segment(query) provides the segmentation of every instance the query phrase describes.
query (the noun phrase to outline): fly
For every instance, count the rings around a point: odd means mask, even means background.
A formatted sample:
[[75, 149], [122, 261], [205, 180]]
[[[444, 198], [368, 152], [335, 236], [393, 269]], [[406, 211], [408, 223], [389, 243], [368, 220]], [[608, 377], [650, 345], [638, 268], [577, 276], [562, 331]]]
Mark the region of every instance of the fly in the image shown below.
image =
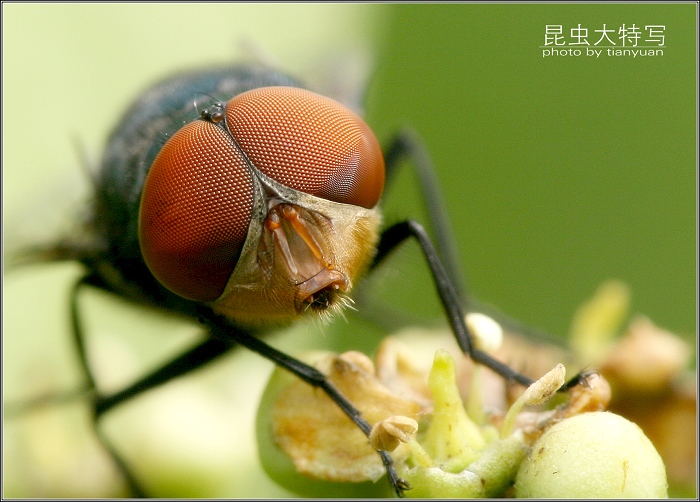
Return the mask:
[[[349, 400], [330, 383], [322, 373], [263, 342], [268, 327], [290, 323], [309, 315], [324, 317], [354, 306], [351, 295], [358, 279], [377, 268], [404, 240], [416, 240], [426, 260], [449, 322], [462, 350], [474, 360], [501, 374], [506, 380], [528, 386], [532, 380], [476, 348], [465, 323], [463, 292], [452, 280], [455, 263], [437, 206], [431, 222], [437, 233], [437, 249], [422, 226], [411, 219], [382, 229], [380, 203], [385, 184], [401, 157], [410, 156], [419, 166], [425, 184], [433, 183], [422, 152], [410, 135], [399, 136], [384, 153], [369, 126], [350, 109], [333, 100], [305, 89], [297, 80], [274, 70], [253, 65], [182, 73], [153, 86], [133, 104], [109, 138], [99, 171], [94, 175], [94, 195], [89, 219], [85, 223], [90, 242], [66, 239], [40, 253], [47, 260], [78, 260], [86, 270], [71, 292], [72, 321], [85, 378], [93, 394], [94, 425], [105, 413], [132, 397], [212, 361], [239, 344], [249, 348], [326, 393], [368, 436], [371, 428]], [[95, 287], [137, 302], [143, 302], [199, 320], [208, 335], [203, 342], [124, 389], [108, 396], [98, 393], [91, 364], [86, 355], [79, 298], [84, 287]], [[100, 435], [101, 440], [136, 495], [144, 495], [139, 482], [113, 447]], [[380, 451], [390, 484], [398, 495], [410, 487], [396, 474], [389, 452]], [[211, 103], [192, 102], [192, 96], [207, 96]]]

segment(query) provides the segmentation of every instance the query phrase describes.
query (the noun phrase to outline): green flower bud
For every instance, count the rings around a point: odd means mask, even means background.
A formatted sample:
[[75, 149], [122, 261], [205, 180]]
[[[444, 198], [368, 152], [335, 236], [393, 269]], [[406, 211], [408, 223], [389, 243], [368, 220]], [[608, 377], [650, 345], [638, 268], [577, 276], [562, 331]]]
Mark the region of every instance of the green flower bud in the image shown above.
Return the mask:
[[515, 489], [517, 497], [544, 498], [668, 498], [665, 466], [653, 445], [638, 426], [622, 417], [608, 412], [590, 412], [568, 418], [552, 426], [535, 442], [528, 456], [521, 465], [516, 478]]

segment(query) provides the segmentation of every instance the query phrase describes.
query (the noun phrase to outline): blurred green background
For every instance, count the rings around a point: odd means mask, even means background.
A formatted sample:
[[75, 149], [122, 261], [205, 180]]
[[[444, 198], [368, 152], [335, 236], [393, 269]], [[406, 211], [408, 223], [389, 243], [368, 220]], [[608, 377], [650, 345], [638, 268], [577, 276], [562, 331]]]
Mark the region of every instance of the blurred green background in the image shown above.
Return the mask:
[[[473, 5], [397, 6], [392, 10], [376, 76], [368, 104], [369, 120], [382, 138], [401, 125], [410, 125], [422, 135], [434, 159], [471, 289], [478, 298], [490, 302], [519, 319], [553, 333], [565, 334], [574, 307], [606, 278], [620, 278], [631, 286], [634, 310], [673, 330], [693, 335], [696, 325], [696, 91], [695, 6], [687, 5]], [[541, 57], [546, 24], [563, 25], [565, 33], [579, 24], [589, 28], [591, 46], [601, 37], [592, 30], [630, 25], [666, 24], [666, 47], [663, 57], [645, 58]], [[417, 205], [413, 196], [400, 197], [402, 205], [387, 205], [388, 217], [400, 217]], [[396, 278], [416, 309], [424, 303], [410, 288], [412, 277]]]
[[[696, 4], [652, 4], [266, 5], [3, 5], [3, 239], [6, 252], [37, 238], [45, 238], [70, 224], [88, 188], [79, 163], [97, 163], [105, 137], [131, 99], [149, 83], [175, 71], [208, 64], [224, 64], [258, 52], [271, 55], [281, 67], [316, 84], [336, 66], [341, 85], [352, 88], [368, 69], [366, 116], [384, 145], [399, 126], [412, 126], [424, 140], [434, 160], [470, 289], [479, 299], [528, 324], [564, 336], [575, 308], [605, 279], [619, 278], [631, 286], [633, 309], [664, 327], [692, 338], [696, 331], [696, 71]], [[111, 414], [104, 425], [155, 496], [274, 497], [288, 494], [267, 480], [257, 462], [252, 423], [256, 403], [272, 365], [241, 351], [196, 374], [138, 399]], [[67, 294], [80, 269], [69, 264], [32, 266], [3, 276], [3, 388], [5, 401], [72, 388], [80, 383], [67, 327]], [[89, 433], [87, 409], [80, 402], [4, 422], [4, 496], [119, 496], [120, 481]], [[92, 353], [107, 385], [118, 386], [192, 341], [198, 328], [136, 309], [96, 293], [85, 298]], [[565, 31], [580, 24], [591, 31], [606, 27], [666, 25], [663, 57], [541, 57], [546, 25], [562, 25]], [[401, 249], [373, 283], [373, 298], [412, 313], [395, 321], [439, 320], [441, 313], [428, 275], [414, 245]], [[359, 321], [322, 328], [302, 326], [276, 340], [280, 348], [338, 346], [370, 349], [378, 342], [376, 326]], [[405, 165], [384, 204], [386, 222], [426, 217], [410, 170]], [[353, 335], [336, 344], [334, 334]]]

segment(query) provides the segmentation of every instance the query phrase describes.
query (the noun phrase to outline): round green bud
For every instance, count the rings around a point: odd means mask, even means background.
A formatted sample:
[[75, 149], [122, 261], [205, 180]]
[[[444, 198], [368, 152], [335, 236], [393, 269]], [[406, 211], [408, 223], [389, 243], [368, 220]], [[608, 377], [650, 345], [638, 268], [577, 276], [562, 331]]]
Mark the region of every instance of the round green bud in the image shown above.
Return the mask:
[[528, 456], [520, 466], [516, 479], [515, 488], [516, 496], [526, 498], [667, 498], [667, 479], [664, 465], [656, 449], [637, 425], [616, 414], [605, 412], [590, 412], [568, 418], [552, 426], [535, 442]]

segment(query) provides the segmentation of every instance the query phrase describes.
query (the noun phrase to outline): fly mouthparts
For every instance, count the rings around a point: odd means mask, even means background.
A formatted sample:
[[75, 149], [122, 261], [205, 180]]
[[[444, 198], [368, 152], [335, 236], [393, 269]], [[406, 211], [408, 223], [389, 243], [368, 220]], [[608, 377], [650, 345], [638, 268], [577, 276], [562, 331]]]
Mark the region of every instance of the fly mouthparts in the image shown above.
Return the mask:
[[333, 306], [337, 297], [348, 290], [350, 285], [348, 279], [341, 273], [332, 269], [323, 269], [313, 277], [298, 285], [301, 295], [305, 297], [303, 302], [306, 306], [316, 310], [325, 310]]

